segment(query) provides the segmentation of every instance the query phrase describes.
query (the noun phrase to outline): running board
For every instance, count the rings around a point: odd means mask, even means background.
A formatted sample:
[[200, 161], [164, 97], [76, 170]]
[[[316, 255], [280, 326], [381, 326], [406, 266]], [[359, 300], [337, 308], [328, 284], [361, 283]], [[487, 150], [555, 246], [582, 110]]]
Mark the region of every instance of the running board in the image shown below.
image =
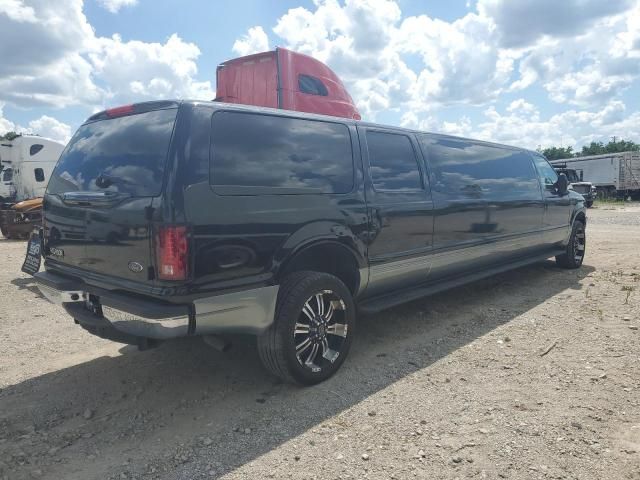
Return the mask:
[[375, 313], [390, 308], [424, 297], [470, 283], [505, 272], [528, 265], [546, 260], [554, 256], [565, 253], [564, 249], [555, 251], [505, 264], [498, 267], [472, 273], [444, 280], [438, 283], [395, 292], [365, 300], [358, 304], [358, 311], [367, 314]]

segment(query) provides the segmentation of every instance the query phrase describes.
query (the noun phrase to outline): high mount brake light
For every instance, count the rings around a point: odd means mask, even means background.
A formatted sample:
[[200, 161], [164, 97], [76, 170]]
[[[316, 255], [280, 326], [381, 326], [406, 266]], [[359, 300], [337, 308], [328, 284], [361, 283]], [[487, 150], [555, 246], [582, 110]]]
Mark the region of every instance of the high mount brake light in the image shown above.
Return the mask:
[[158, 278], [162, 280], [186, 280], [188, 273], [188, 248], [187, 227], [183, 226], [162, 226], [157, 230], [156, 245], [157, 264], [158, 272]]
[[118, 107], [106, 110], [105, 112], [108, 117], [113, 118], [130, 114], [134, 112], [134, 105], [126, 105]]

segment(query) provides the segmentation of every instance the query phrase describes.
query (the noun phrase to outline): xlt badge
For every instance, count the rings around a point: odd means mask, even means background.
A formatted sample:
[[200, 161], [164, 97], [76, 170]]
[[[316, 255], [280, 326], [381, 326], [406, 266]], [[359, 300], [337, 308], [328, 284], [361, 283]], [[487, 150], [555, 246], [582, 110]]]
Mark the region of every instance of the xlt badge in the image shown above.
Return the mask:
[[135, 273], [139, 273], [143, 271], [144, 267], [139, 263], [134, 261], [130, 261], [128, 264], [128, 266], [129, 270]]

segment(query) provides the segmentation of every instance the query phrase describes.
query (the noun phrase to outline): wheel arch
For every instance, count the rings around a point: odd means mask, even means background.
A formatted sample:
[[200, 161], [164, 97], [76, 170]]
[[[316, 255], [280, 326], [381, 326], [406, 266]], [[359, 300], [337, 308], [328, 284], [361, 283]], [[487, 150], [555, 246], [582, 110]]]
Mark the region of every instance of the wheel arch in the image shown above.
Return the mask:
[[308, 242], [294, 250], [278, 267], [275, 276], [280, 283], [284, 277], [294, 272], [307, 270], [331, 274], [340, 279], [347, 287], [354, 297], [366, 284], [368, 277], [363, 274], [365, 265], [364, 260], [355, 249], [336, 239], [327, 238]]

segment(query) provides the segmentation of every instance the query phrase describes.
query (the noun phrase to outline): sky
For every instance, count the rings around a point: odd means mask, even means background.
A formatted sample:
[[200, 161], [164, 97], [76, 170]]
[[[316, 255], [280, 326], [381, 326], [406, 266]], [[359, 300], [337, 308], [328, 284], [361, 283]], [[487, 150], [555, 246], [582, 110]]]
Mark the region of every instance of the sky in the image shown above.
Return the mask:
[[0, 0], [0, 134], [10, 130], [38, 134], [65, 142], [90, 114], [106, 108], [138, 101], [167, 98], [214, 99], [216, 66], [224, 60], [281, 46], [313, 56], [326, 63], [342, 78], [365, 120], [528, 147], [571, 146], [577, 149], [592, 141], [607, 141], [614, 137], [640, 142], [640, 0], [237, 0], [233, 1], [187, 0]]

